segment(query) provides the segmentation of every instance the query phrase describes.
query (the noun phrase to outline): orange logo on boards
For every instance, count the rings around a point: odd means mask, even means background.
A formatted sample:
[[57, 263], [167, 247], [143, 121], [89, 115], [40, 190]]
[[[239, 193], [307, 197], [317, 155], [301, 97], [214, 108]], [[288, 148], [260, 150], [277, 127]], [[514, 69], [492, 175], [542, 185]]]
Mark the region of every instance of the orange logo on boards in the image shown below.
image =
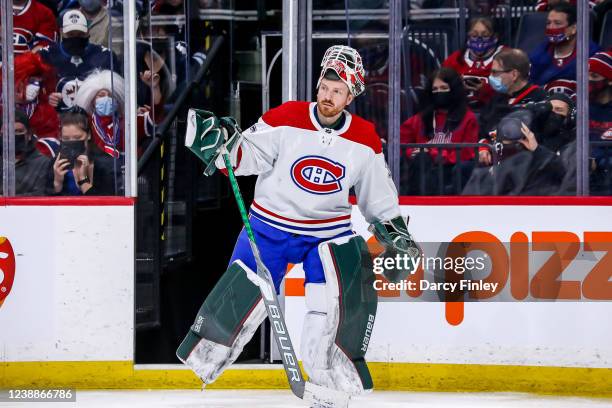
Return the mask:
[[[482, 300], [494, 298], [507, 286], [511, 297], [514, 301], [524, 301], [530, 297], [535, 300], [596, 301], [612, 301], [612, 232], [584, 232], [581, 237], [572, 232], [564, 231], [533, 231], [530, 238], [525, 232], [515, 232], [511, 237], [510, 242], [505, 244], [494, 235], [485, 231], [468, 231], [455, 237], [446, 250], [446, 255], [453, 258], [464, 257], [469, 251], [480, 251], [485, 253], [492, 263], [489, 275], [479, 281], [489, 284], [496, 283], [494, 291], [474, 288], [458, 293], [472, 300]], [[423, 263], [420, 263], [415, 272], [404, 280], [415, 285], [404, 291], [397, 289], [377, 289], [378, 298], [398, 298], [404, 293], [410, 298], [420, 298], [424, 293], [417, 283], [424, 279]], [[464, 320], [464, 301], [453, 293], [457, 301], [445, 301], [445, 310], [444, 317], [448, 324], [455, 326], [460, 325]], [[571, 279], [563, 276], [563, 272], [576, 260], [583, 258], [594, 251], [600, 253], [599, 260], [592, 256], [592, 263], [582, 264], [584, 275], [583, 279]], [[285, 278], [285, 296], [304, 296], [304, 278]], [[371, 236], [366, 243], [373, 258], [384, 253], [384, 247], [378, 243], [375, 237]], [[537, 268], [530, 267], [530, 256], [538, 252], [544, 252], [550, 254], [545, 262]], [[445, 276], [445, 281], [450, 282], [459, 278], [457, 274], [449, 270]], [[376, 275], [376, 282], [388, 283], [383, 275]], [[288, 271], [294, 266], [290, 264]]]
[[15, 258], [13, 250], [9, 240], [4, 237], [0, 237], [0, 307], [1, 307], [11, 291], [15, 274]]
[[[465, 256], [468, 251], [482, 251], [490, 258], [492, 266], [489, 276], [483, 278], [481, 282], [498, 283], [496, 292], [475, 289], [466, 291], [465, 295], [472, 299], [485, 299], [494, 297], [508, 284], [513, 300], [521, 301], [530, 296], [535, 299], [550, 300], [612, 300], [612, 232], [584, 232], [582, 242], [579, 236], [571, 232], [561, 231], [535, 231], [531, 233], [531, 241], [524, 232], [515, 232], [511, 237], [508, 249], [494, 234], [482, 231], [469, 231], [455, 237], [446, 254], [455, 257]], [[562, 274], [578, 256], [582, 249], [582, 253], [599, 252], [604, 254], [598, 261], [594, 262], [582, 280], [563, 279]], [[464, 301], [445, 301], [445, 319], [451, 325], [460, 325], [464, 319]], [[530, 253], [540, 251], [553, 252], [547, 261], [536, 270], [530, 271], [529, 262]], [[372, 256], [379, 256], [383, 249], [372, 236], [368, 243]], [[378, 296], [391, 298], [400, 296], [400, 290], [378, 290]], [[423, 278], [423, 268], [419, 267], [416, 272], [405, 280], [417, 282]], [[405, 294], [415, 298], [421, 296], [422, 290], [407, 290]], [[451, 270], [445, 277], [448, 282], [458, 278]], [[377, 276], [377, 280], [386, 281], [383, 276]]]

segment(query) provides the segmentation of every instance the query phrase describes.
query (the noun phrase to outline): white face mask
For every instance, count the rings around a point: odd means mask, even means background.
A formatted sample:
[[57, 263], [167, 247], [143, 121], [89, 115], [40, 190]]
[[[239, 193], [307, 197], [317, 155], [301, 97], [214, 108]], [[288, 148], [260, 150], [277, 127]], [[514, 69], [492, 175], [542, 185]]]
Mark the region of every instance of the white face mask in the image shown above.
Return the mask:
[[40, 85], [36, 84], [28, 84], [25, 91], [26, 101], [30, 102], [34, 101], [38, 97], [40, 90]]

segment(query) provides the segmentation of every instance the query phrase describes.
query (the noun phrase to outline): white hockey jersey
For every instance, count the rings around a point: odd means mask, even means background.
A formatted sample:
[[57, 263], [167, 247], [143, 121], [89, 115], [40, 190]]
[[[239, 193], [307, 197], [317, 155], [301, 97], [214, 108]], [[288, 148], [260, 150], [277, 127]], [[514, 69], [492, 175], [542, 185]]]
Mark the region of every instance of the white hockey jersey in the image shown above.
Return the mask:
[[[383, 155], [381, 142], [372, 123], [345, 111], [345, 122], [343, 127], [337, 131], [321, 127], [315, 116], [316, 103], [288, 102], [265, 113], [256, 124], [244, 132], [241, 141], [233, 147], [231, 155], [236, 175], [259, 175], [256, 185], [254, 201], [251, 207], [251, 216], [279, 229], [297, 234], [328, 238], [352, 229], [350, 218], [352, 206], [349, 201], [349, 191], [353, 186], [360, 210], [368, 222], [385, 221], [400, 215], [397, 192]], [[216, 163], [219, 168], [224, 168], [223, 161], [220, 157]]]

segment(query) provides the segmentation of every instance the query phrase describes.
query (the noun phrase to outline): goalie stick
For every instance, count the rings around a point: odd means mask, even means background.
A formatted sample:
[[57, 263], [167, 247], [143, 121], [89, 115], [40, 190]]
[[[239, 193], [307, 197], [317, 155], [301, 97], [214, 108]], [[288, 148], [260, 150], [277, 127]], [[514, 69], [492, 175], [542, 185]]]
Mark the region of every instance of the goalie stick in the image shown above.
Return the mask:
[[324, 407], [335, 408], [348, 408], [349, 397], [346, 393], [314, 384], [305, 380], [301, 371], [288, 331], [281, 308], [279, 304], [271, 273], [263, 263], [254, 236], [243, 199], [236, 179], [227, 148], [223, 144], [221, 151], [231, 185], [249, 240], [250, 245], [257, 265], [257, 274], [250, 274], [249, 279], [259, 286], [277, 346], [281, 354], [284, 368], [293, 394], [304, 400]]

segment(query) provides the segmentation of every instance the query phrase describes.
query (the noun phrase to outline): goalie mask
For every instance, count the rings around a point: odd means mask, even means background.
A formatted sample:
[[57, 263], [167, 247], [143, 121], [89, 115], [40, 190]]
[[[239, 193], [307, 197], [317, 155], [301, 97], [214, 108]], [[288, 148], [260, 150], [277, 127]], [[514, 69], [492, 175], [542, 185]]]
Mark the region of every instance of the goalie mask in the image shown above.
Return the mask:
[[364, 70], [362, 60], [358, 52], [351, 47], [339, 45], [331, 46], [326, 52], [321, 63], [322, 70], [316, 87], [319, 88], [321, 81], [329, 69], [333, 70], [348, 87], [352, 95], [356, 97], [365, 90]]

